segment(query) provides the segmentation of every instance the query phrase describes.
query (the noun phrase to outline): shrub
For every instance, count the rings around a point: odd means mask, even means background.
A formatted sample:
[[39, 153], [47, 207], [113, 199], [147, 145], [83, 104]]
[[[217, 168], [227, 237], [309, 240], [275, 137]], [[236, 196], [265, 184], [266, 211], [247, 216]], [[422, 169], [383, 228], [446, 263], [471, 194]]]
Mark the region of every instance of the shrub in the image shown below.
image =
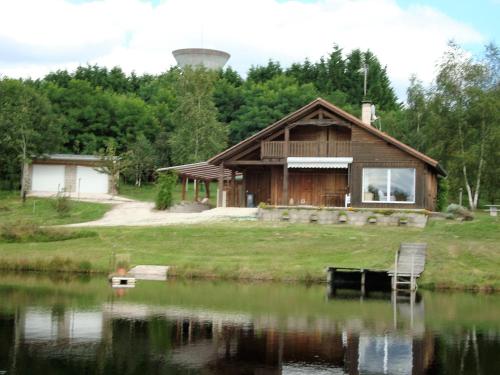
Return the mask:
[[439, 178], [438, 180], [437, 199], [436, 206], [436, 210], [439, 212], [443, 212], [447, 206], [448, 202], [448, 198], [449, 186], [448, 179], [444, 178]]
[[81, 272], [90, 273], [92, 268], [92, 265], [90, 261], [81, 261], [78, 266], [79, 271]]
[[447, 207], [446, 212], [452, 215], [456, 218], [459, 218], [466, 221], [473, 220], [474, 217], [471, 211], [470, 211], [466, 208], [457, 204], [451, 204]]
[[61, 217], [63, 217], [68, 216], [71, 210], [71, 201], [68, 196], [64, 195], [65, 194], [58, 193], [54, 199], [52, 200], [52, 204], [54, 208]]
[[61, 241], [79, 238], [93, 237], [98, 235], [96, 232], [87, 230], [73, 231], [61, 228], [43, 228], [32, 222], [15, 222], [13, 223], [8, 223], [0, 225], [0, 241], [7, 242], [16, 242], [20, 243], [35, 242], [46, 242]]
[[155, 203], [156, 209], [160, 210], [164, 210], [172, 206], [173, 202], [173, 193], [177, 180], [177, 176], [173, 171], [169, 171], [162, 174], [158, 177], [157, 184], [157, 194]]

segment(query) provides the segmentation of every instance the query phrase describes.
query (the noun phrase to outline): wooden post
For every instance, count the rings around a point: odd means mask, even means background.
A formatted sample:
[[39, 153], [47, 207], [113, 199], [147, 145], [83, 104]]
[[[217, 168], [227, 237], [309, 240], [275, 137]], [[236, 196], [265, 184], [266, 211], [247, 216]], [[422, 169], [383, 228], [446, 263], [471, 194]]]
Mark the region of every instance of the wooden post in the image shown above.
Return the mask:
[[365, 294], [365, 290], [366, 274], [366, 270], [362, 269], [361, 272], [361, 294], [363, 295]]
[[397, 290], [397, 286], [398, 278], [397, 273], [398, 275], [398, 258], [399, 250], [397, 250], [396, 253], [395, 260], [395, 264], [393, 280], [393, 290]]
[[236, 191], [235, 176], [235, 172], [233, 169], [231, 172], [231, 183], [232, 199], [232, 203], [231, 201], [232, 207], [236, 207]]
[[221, 207], [222, 207], [223, 196], [224, 182], [224, 165], [222, 162], [219, 166], [219, 170], [218, 189], [218, 206]]
[[284, 205], [288, 205], [289, 204], [288, 193], [288, 165], [287, 160], [289, 152], [289, 142], [290, 130], [287, 126], [287, 128], [285, 128], [284, 136], [285, 140], [284, 147], [284, 155], [283, 176], [283, 189], [282, 196], [283, 194], [282, 200]]
[[209, 199], [210, 197], [210, 182], [211, 181], [207, 180], [205, 182], [205, 190], [206, 198]]
[[198, 201], [199, 199], [199, 181], [197, 180], [195, 180], [195, 201]]
[[246, 188], [246, 173], [245, 169], [242, 173], [242, 178], [243, 176], [242, 182], [243, 200], [241, 203], [241, 204], [243, 207], [247, 207], [246, 197], [247, 193]]
[[181, 198], [183, 202], [186, 198], [186, 187], [187, 179], [184, 175], [182, 178], [182, 198]]

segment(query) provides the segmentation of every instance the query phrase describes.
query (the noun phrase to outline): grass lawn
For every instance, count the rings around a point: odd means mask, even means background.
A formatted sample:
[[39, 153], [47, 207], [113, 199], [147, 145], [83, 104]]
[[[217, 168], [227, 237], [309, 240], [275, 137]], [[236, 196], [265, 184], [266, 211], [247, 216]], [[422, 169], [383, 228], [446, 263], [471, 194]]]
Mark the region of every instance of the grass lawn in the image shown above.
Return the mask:
[[[152, 184], [145, 184], [139, 188], [133, 185], [126, 184], [122, 183], [119, 188], [119, 194], [122, 196], [141, 201], [154, 202], [156, 197], [156, 187]], [[210, 191], [211, 195], [209, 201], [212, 206], [216, 206], [216, 199], [217, 183], [213, 181], [210, 185]], [[194, 201], [194, 184], [191, 180], [189, 184], [186, 195], [186, 200], [190, 201]], [[177, 184], [174, 193], [174, 202], [181, 202], [182, 190], [181, 184]], [[205, 187], [203, 182], [200, 186], [199, 197], [202, 200], [205, 196]]]
[[23, 205], [18, 192], [12, 192], [0, 191], [0, 224], [10, 223], [20, 221], [29, 221], [41, 225], [54, 225], [67, 224], [95, 220], [103, 216], [105, 212], [110, 209], [110, 205], [94, 203], [73, 201], [70, 202], [71, 208], [68, 214], [61, 216], [54, 207], [54, 198], [41, 198], [29, 197]]
[[98, 237], [77, 239], [50, 243], [0, 243], [0, 267], [15, 269], [43, 269], [78, 270], [78, 265], [84, 262], [94, 271], [108, 272], [112, 253], [128, 255], [131, 264], [157, 264], [173, 266], [172, 273], [185, 277], [207, 277], [253, 279], [296, 280], [325, 280], [324, 268], [331, 265], [385, 269], [391, 266], [395, 251], [401, 242], [427, 242], [429, 246], [427, 266], [419, 285], [430, 287], [475, 288], [500, 288], [500, 221], [478, 212], [477, 219], [471, 222], [433, 221], [424, 229], [401, 227], [391, 227], [297, 224], [249, 222], [237, 222], [189, 226], [97, 228]]

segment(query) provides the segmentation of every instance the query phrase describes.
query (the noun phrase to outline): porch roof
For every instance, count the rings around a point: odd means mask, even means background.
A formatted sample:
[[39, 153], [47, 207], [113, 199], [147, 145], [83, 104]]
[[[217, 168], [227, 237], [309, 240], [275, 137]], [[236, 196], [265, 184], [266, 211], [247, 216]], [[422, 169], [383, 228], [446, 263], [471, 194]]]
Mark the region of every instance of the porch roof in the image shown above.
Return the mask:
[[[219, 179], [220, 173], [220, 167], [212, 165], [207, 162], [200, 162], [196, 163], [160, 168], [156, 170], [159, 172], [173, 170], [177, 172], [182, 176], [193, 179], [200, 180], [210, 181]], [[224, 171], [224, 178], [226, 179], [231, 178], [232, 170], [225, 168]], [[240, 173], [236, 173], [237, 176]]]
[[339, 168], [348, 168], [348, 165], [353, 162], [353, 157], [288, 157], [287, 160], [288, 168], [322, 168], [326, 169]]

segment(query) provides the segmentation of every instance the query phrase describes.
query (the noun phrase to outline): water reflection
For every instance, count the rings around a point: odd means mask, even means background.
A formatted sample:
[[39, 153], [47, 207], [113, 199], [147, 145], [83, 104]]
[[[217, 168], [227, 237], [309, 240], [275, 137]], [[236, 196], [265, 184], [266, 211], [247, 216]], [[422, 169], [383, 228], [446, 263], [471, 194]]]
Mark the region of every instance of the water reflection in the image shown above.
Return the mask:
[[[435, 325], [429, 323], [425, 303], [428, 296], [433, 314], [436, 301], [431, 294], [400, 302], [392, 295], [377, 295], [373, 301], [368, 297], [323, 299], [320, 286], [309, 289], [293, 286], [279, 286], [276, 295], [284, 296], [284, 300], [270, 300], [268, 305], [258, 306], [250, 300], [246, 306], [231, 305], [231, 301], [242, 304], [247, 298], [238, 299], [237, 295], [260, 296], [261, 291], [274, 286], [216, 284], [205, 289], [226, 294], [227, 301], [196, 303], [203, 297], [193, 288], [205, 288], [204, 284], [169, 284], [160, 286], [143, 284], [121, 295], [110, 292], [97, 296], [72, 294], [66, 290], [45, 288], [43, 297], [37, 294], [38, 289], [20, 291], [20, 287], [0, 289], [0, 299], [7, 302], [0, 309], [0, 368], [9, 374], [56, 373], [88, 374], [279, 374], [412, 374], [443, 373], [458, 374], [495, 373], [500, 365], [497, 354], [500, 348], [499, 325], [481, 316], [477, 320], [478, 326], [443, 322]], [[106, 284], [100, 281], [88, 287], [89, 292], [101, 293]], [[318, 299], [317, 305], [297, 306], [296, 301], [315, 301], [314, 296]], [[487, 307], [499, 307], [496, 297]], [[145, 304], [143, 294], [152, 293]], [[456, 311], [442, 311], [451, 317]]]

